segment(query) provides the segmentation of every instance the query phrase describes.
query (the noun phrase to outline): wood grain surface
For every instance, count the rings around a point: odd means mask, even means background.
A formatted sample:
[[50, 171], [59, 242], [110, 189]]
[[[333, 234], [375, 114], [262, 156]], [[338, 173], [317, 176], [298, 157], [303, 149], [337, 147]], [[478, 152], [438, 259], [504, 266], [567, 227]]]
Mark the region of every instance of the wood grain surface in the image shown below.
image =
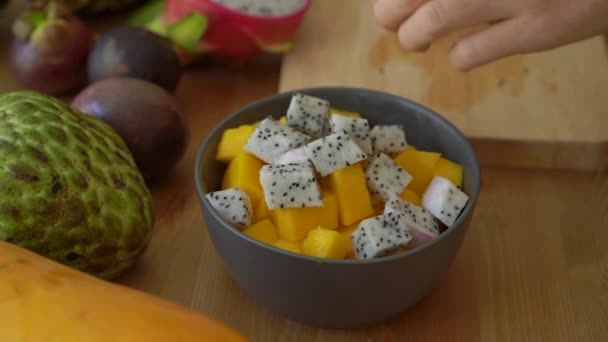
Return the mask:
[[271, 62], [264, 62], [242, 70], [198, 70], [187, 73], [177, 93], [185, 107], [193, 136], [187, 155], [171, 178], [152, 187], [155, 196], [157, 227], [150, 247], [136, 268], [121, 279], [122, 283], [194, 308], [234, 326], [255, 341], [605, 341], [608, 337], [608, 260], [608, 174], [600, 172], [569, 172], [484, 168], [482, 193], [469, 235], [448, 275], [431, 295], [411, 310], [385, 323], [354, 329], [318, 329], [287, 320], [258, 305], [226, 274], [206, 232], [195, 193], [192, 171], [196, 150], [206, 133], [227, 114], [250, 101], [275, 92], [279, 71]]
[[[315, 1], [305, 20], [295, 49], [284, 61], [279, 89], [283, 91], [312, 86], [343, 85], [378, 89], [401, 95], [432, 108], [450, 120], [475, 142], [486, 165], [496, 165], [558, 168], [591, 169], [608, 169], [608, 54], [602, 36], [551, 51], [523, 56], [513, 56], [466, 73], [456, 72], [448, 63], [448, 51], [458, 37], [468, 34], [469, 30], [450, 35], [433, 44], [426, 53], [406, 53], [400, 48], [396, 36], [378, 27], [373, 19], [370, 1], [364, 0]], [[504, 155], [508, 156], [499, 160], [491, 157]]]
[[[193, 165], [196, 152], [207, 133], [229, 113], [253, 100], [276, 92], [279, 80], [279, 60], [263, 59], [241, 69], [202, 67], [187, 72], [179, 86], [177, 97], [183, 106], [191, 132], [191, 139], [186, 155], [169, 177], [151, 187], [154, 197], [156, 223], [151, 244], [137, 265], [118, 282], [193, 308], [233, 326], [254, 341], [345, 341], [594, 341], [608, 341], [608, 192], [608, 173], [547, 170], [525, 170], [483, 167], [482, 191], [468, 236], [447, 276], [429, 296], [410, 310], [384, 323], [353, 329], [319, 329], [284, 319], [254, 302], [226, 273], [208, 236], [195, 193]], [[17, 89], [4, 56], [0, 63], [0, 86], [3, 91]]]

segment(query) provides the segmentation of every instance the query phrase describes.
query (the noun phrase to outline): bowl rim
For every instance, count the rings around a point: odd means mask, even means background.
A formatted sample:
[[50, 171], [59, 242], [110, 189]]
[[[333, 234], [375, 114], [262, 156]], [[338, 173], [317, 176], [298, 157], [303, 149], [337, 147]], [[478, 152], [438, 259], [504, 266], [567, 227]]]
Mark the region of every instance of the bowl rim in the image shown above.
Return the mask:
[[[289, 90], [277, 93], [260, 98], [236, 109], [223, 119], [207, 134], [197, 152], [194, 168], [194, 172], [197, 194], [202, 205], [208, 209], [213, 218], [231, 233], [263, 249], [289, 257], [316, 263], [344, 265], [354, 265], [384, 263], [388, 263], [400, 260], [434, 247], [458, 229], [462, 229], [465, 222], [472, 215], [477, 203], [481, 189], [481, 175], [478, 157], [469, 140], [457, 127], [438, 113], [423, 105], [401, 96], [384, 91], [369, 88], [342, 86], [320, 86]], [[472, 188], [477, 190], [469, 195], [469, 200], [463, 211], [454, 223], [436, 238], [429, 242], [404, 252], [382, 257], [369, 259], [333, 259], [310, 256], [291, 252], [257, 240], [245, 234], [240, 230], [226, 222], [211, 205], [205, 196], [209, 192], [202, 180], [201, 166], [204, 153], [208, 149], [212, 139], [224, 131], [228, 123], [249, 110], [267, 103], [274, 102], [280, 97], [298, 92], [304, 93], [311, 92], [320, 92], [324, 91], [365, 92], [374, 96], [381, 96], [400, 102], [404, 102], [413, 109], [428, 116], [434, 117], [442, 128], [453, 132], [464, 144], [473, 160], [473, 168], [469, 172], [473, 172], [473, 181]]]

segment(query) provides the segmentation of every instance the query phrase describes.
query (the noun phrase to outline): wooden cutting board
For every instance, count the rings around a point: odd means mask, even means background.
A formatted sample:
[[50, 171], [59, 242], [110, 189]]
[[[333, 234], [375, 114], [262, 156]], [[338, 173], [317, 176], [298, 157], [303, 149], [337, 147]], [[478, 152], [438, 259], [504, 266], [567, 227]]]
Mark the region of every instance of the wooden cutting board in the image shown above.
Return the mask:
[[466, 73], [457, 72], [448, 64], [448, 50], [458, 36], [467, 32], [459, 32], [445, 38], [435, 44], [425, 53], [408, 53], [400, 49], [396, 36], [378, 27], [374, 22], [370, 1], [334, 0], [314, 2], [299, 33], [296, 48], [285, 57], [282, 67], [279, 91], [316, 86], [337, 85], [362, 87], [386, 91], [414, 100], [440, 113], [462, 130], [472, 141], [483, 164], [498, 166], [549, 167], [594, 170], [608, 168], [608, 59], [606, 43], [601, 36], [547, 52], [511, 57]]

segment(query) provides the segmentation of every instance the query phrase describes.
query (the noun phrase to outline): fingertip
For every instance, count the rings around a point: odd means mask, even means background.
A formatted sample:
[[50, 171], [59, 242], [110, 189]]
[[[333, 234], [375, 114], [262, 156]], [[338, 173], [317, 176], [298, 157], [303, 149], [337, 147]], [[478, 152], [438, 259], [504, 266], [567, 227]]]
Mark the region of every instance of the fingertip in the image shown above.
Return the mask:
[[450, 51], [450, 62], [457, 70], [470, 70], [516, 54], [530, 51], [531, 40], [521, 31], [523, 26], [521, 20], [507, 20], [494, 25], [490, 28], [470, 35], [459, 41]]
[[449, 57], [450, 63], [455, 69], [462, 72], [466, 72], [470, 70], [475, 66], [476, 58], [470, 46], [466, 41], [464, 42], [461, 41], [455, 44], [451, 49], [449, 53]]
[[404, 21], [416, 11], [418, 7], [431, 0], [378, 0], [372, 2], [373, 6], [372, 12], [378, 25], [383, 27], [386, 29], [394, 32], [397, 31]]
[[375, 0], [372, 4], [373, 8], [372, 9], [373, 16], [377, 24], [385, 29], [393, 32], [397, 30], [400, 24], [400, 19], [393, 14], [392, 6], [387, 2], [379, 0]]
[[421, 52], [425, 50], [431, 44], [427, 42], [420, 39], [417, 39], [415, 35], [410, 32], [410, 25], [406, 22], [401, 25], [398, 31], [398, 39], [401, 46], [404, 50], [411, 52]]

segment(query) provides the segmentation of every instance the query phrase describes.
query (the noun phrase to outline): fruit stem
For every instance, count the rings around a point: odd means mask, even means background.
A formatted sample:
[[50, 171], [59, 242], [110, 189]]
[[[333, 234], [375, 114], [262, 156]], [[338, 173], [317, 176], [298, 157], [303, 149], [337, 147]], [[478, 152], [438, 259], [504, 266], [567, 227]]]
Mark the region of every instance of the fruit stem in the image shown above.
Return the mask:
[[196, 52], [198, 44], [200, 41], [207, 28], [208, 22], [207, 17], [199, 13], [192, 12], [188, 15], [169, 27], [167, 33], [168, 37], [176, 44], [182, 48], [190, 52]]
[[15, 19], [12, 26], [12, 29], [14, 36], [22, 40], [35, 39], [46, 26], [50, 24], [56, 24], [63, 25], [67, 24], [66, 18], [71, 15], [69, 9], [64, 5], [56, 1], [51, 1], [43, 8], [33, 9], [24, 13]]

